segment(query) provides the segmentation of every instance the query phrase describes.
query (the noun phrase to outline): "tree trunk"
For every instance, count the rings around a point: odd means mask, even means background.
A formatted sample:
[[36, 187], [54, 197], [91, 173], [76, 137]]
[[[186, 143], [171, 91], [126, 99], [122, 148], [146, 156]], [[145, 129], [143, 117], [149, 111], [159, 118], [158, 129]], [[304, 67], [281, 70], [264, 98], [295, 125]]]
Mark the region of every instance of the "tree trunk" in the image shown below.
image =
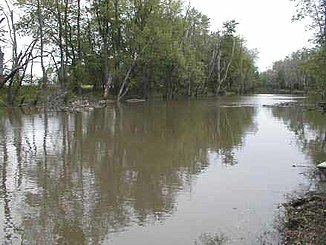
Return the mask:
[[0, 89], [2, 86], [3, 83], [4, 85], [5, 79], [3, 75], [3, 73], [4, 67], [3, 69], [4, 65], [4, 54], [1, 49], [1, 46], [0, 49]]
[[77, 46], [77, 56], [80, 63], [81, 57], [82, 59], [81, 50], [81, 34], [80, 27], [81, 11], [80, 0], [77, 0], [77, 43], [78, 41]]
[[63, 24], [64, 48], [63, 46], [64, 54], [64, 75], [65, 89], [69, 88], [68, 87], [68, 80], [67, 71], [68, 59], [69, 51], [68, 47], [69, 41], [69, 30], [68, 26], [69, 26], [68, 20], [68, 16], [69, 0], [64, 0], [64, 15]]
[[220, 50], [218, 51], [217, 64], [218, 78], [216, 92], [215, 92], [217, 96], [219, 94], [221, 85], [222, 84], [221, 79], [221, 52]]
[[44, 46], [43, 21], [42, 11], [41, 9], [40, 0], [37, 0], [37, 10], [39, 29], [40, 47], [40, 57], [42, 73], [42, 84], [43, 90], [47, 90], [48, 85], [47, 80], [48, 82], [47, 75], [47, 74], [44, 63]]
[[119, 102], [127, 93], [129, 89], [128, 84], [128, 80], [134, 66], [135, 66], [137, 58], [137, 56], [136, 54], [132, 62], [132, 63], [129, 68], [122, 84], [119, 90], [118, 99]]
[[145, 68], [145, 72], [144, 70], [142, 79], [143, 87], [143, 99], [147, 100], [148, 98], [148, 75], [146, 67]]
[[222, 73], [221, 68], [221, 51], [219, 52], [218, 59], [218, 82], [216, 90], [216, 94], [217, 96], [220, 92], [221, 87], [222, 85], [225, 81], [226, 80], [229, 73], [229, 70], [232, 63], [235, 50], [235, 44], [236, 40], [237, 39], [233, 38], [233, 43], [231, 55], [230, 59], [226, 65], [225, 70], [224, 76], [222, 78], [221, 73]]
[[104, 85], [104, 96], [103, 96], [106, 100], [109, 96], [110, 89], [112, 82], [112, 76], [111, 76], [108, 74], [104, 76], [107, 78], [105, 78], [107, 82]]
[[108, 17], [109, 9], [109, 2], [105, 0], [105, 6], [106, 10], [104, 14], [104, 18], [103, 23], [99, 22], [99, 28], [101, 33], [103, 44], [103, 51], [102, 49], [103, 57], [103, 61], [104, 65], [103, 70], [103, 86], [104, 92], [103, 97], [107, 99], [110, 93], [110, 89], [112, 80], [112, 77], [109, 72], [109, 21], [109, 15]]
[[242, 50], [243, 46], [242, 48], [243, 45], [241, 40], [240, 43], [241, 41], [240, 46], [240, 70], [239, 68], [240, 72], [239, 70], [240, 74], [239, 73], [240, 77], [240, 82], [241, 90], [241, 94], [244, 94], [245, 92], [245, 80], [243, 76], [243, 52]]
[[1, 49], [1, 46], [0, 49], [0, 80], [2, 78], [4, 69], [4, 54]]
[[61, 13], [60, 7], [59, 0], [56, 0], [56, 6], [58, 26], [58, 36], [60, 55], [60, 65], [59, 80], [61, 84], [61, 86], [65, 91], [67, 88], [66, 73], [65, 60], [65, 56], [63, 40], [63, 26], [62, 22]]
[[[323, 29], [324, 33], [323, 37], [324, 41], [323, 39], [324, 56], [324, 84], [326, 84], [326, 0], [323, 0], [324, 10], [324, 31]], [[326, 94], [326, 91], [325, 92]]]
[[[19, 60], [17, 48], [17, 43], [16, 28], [14, 24], [14, 18], [13, 11], [10, 11], [10, 19], [11, 31], [12, 47], [12, 70], [16, 70], [14, 69], [18, 66]], [[7, 100], [8, 104], [14, 106], [15, 104], [15, 92], [13, 88], [14, 84], [15, 77], [18, 78], [17, 74], [19, 74], [19, 69], [17, 69], [17, 70], [13, 75], [8, 87], [7, 96]], [[20, 53], [19, 57], [21, 55]]]
[[103, 60], [104, 64], [103, 71], [104, 74], [103, 75], [104, 94], [103, 96], [104, 98], [108, 98], [110, 91], [110, 89], [112, 81], [112, 76], [110, 76], [109, 72], [108, 51], [108, 42], [107, 38], [105, 38], [103, 48], [104, 48], [103, 53]]

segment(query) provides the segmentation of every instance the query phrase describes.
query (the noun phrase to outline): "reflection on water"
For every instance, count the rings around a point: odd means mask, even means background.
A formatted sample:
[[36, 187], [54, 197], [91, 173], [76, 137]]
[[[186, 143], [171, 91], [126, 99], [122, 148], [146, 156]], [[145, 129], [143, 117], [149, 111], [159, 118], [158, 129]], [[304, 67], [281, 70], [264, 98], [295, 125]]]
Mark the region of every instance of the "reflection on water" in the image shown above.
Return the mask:
[[[326, 160], [326, 138], [325, 115], [321, 113], [311, 111], [307, 111], [299, 107], [297, 108], [273, 108], [273, 116], [280, 119], [286, 125], [289, 130], [295, 134], [296, 138], [296, 144], [300, 150], [306, 154], [309, 158], [312, 165], [316, 165]], [[319, 181], [320, 176], [316, 176], [316, 168], [308, 168], [303, 174], [310, 178], [310, 184], [315, 185], [314, 188], [320, 188], [325, 189], [325, 184]], [[300, 165], [303, 167], [307, 167], [307, 162], [309, 165], [309, 161], [305, 161]]]
[[[304, 182], [296, 171], [290, 168], [293, 162], [315, 157], [303, 135], [322, 136], [324, 121], [315, 114], [303, 114], [290, 109], [281, 111], [265, 107], [261, 105], [294, 99], [265, 96], [253, 96], [219, 100], [160, 102], [154, 103], [125, 105], [87, 112], [73, 114], [61, 113], [48, 113], [24, 115], [17, 111], [11, 111], [0, 118], [0, 174], [1, 182], [0, 203], [1, 241], [43, 244], [55, 243], [82, 244], [86, 243], [135, 244], [191, 244], [201, 233], [219, 231], [224, 232], [235, 241], [252, 241], [259, 227], [272, 217], [273, 208], [286, 192]], [[278, 171], [287, 179], [279, 181]], [[324, 138], [315, 137], [316, 145]], [[296, 145], [291, 145], [293, 138], [295, 132]], [[280, 141], [287, 143], [280, 146]]]
[[307, 155], [311, 156], [315, 163], [318, 163], [325, 160], [326, 158], [325, 143], [326, 137], [325, 119], [325, 115], [321, 113], [310, 111], [306, 111], [299, 107], [297, 108], [273, 108], [273, 116], [282, 120], [289, 130], [293, 132], [297, 137], [297, 144]]

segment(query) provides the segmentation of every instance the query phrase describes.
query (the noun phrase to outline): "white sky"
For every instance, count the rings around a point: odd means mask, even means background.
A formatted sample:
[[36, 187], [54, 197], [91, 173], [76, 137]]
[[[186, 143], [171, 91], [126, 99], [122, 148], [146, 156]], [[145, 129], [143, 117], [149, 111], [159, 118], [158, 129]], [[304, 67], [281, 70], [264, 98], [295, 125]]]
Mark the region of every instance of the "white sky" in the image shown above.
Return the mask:
[[284, 58], [293, 52], [305, 46], [309, 46], [308, 41], [311, 37], [311, 33], [307, 32], [304, 23], [294, 23], [290, 20], [295, 13], [295, 4], [289, 0], [190, 0], [191, 5], [209, 17], [211, 21], [212, 30], [220, 29], [224, 21], [234, 19], [241, 24], [238, 25], [238, 34], [242, 36], [247, 42], [247, 47], [251, 49], [257, 49], [259, 53], [257, 63], [259, 70], [262, 71], [271, 66], [273, 62]]

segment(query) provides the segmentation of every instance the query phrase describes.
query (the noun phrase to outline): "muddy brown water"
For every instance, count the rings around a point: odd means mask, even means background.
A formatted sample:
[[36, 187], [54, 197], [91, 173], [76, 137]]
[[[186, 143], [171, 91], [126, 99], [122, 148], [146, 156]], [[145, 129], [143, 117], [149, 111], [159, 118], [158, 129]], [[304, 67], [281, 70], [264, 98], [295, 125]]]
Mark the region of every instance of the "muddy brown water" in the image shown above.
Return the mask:
[[[287, 194], [310, 188], [309, 171], [317, 163], [326, 159], [323, 149], [323, 142], [325, 131], [325, 117], [319, 112], [306, 112], [297, 107], [281, 108], [266, 106], [282, 102], [304, 100], [299, 97], [279, 95], [253, 95], [253, 96], [187, 101], [153, 102], [127, 104], [77, 113], [50, 113], [28, 114], [17, 111], [1, 112], [0, 120], [0, 242], [11, 244], [186, 244], [205, 244], [203, 235], [219, 236], [224, 238], [226, 244], [259, 244], [262, 234], [272, 229], [278, 205], [285, 200]], [[294, 168], [293, 164], [306, 166]]]

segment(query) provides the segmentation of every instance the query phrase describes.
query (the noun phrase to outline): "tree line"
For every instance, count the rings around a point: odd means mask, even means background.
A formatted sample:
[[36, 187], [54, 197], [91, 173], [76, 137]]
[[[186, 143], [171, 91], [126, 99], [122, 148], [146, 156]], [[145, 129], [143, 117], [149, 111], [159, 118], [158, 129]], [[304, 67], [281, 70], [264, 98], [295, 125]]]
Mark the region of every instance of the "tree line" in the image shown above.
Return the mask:
[[309, 19], [310, 23], [309, 27], [314, 33], [310, 48], [303, 48], [292, 53], [282, 60], [274, 62], [272, 68], [260, 74], [260, 79], [263, 85], [269, 88], [278, 90], [283, 89], [294, 91], [295, 90], [302, 90], [306, 92], [316, 92], [326, 98], [326, 23], [326, 0], [290, 0], [296, 3], [297, 12], [293, 18], [294, 21], [299, 21], [303, 19]]
[[[126, 96], [137, 95], [145, 99], [153, 93], [158, 93], [168, 100], [178, 96], [206, 96], [232, 91], [241, 94], [252, 90], [258, 79], [258, 73], [255, 65], [256, 51], [247, 49], [245, 40], [236, 32], [238, 23], [234, 20], [225, 21], [221, 30], [211, 31], [209, 18], [196, 9], [180, 0], [64, 0], [6, 0], [0, 5], [1, 15], [5, 19], [0, 25], [1, 40], [0, 46], [9, 45], [12, 53], [5, 54], [5, 65], [0, 84], [0, 89], [6, 89], [8, 104], [14, 104], [23, 84], [36, 84], [43, 92], [53, 87], [59, 87], [65, 91], [77, 93], [84, 87], [91, 87], [101, 92], [104, 98], [114, 97], [120, 100]], [[22, 37], [29, 37], [29, 45], [22, 45], [21, 41]], [[39, 78], [32, 77], [36, 70], [41, 74]]]

